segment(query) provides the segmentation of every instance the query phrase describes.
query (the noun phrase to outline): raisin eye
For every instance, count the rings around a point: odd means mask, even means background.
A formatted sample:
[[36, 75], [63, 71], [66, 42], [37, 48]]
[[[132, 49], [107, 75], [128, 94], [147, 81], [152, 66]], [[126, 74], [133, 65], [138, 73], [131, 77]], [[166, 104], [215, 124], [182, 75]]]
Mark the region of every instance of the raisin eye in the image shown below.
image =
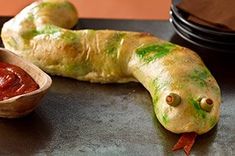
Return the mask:
[[200, 107], [204, 110], [208, 112], [210, 112], [213, 106], [213, 101], [209, 98], [202, 98], [200, 101]]
[[169, 104], [171, 106], [175, 106], [179, 105], [181, 101], [181, 97], [178, 95], [174, 93], [170, 93], [170, 94], [166, 96], [166, 100], [167, 104]]

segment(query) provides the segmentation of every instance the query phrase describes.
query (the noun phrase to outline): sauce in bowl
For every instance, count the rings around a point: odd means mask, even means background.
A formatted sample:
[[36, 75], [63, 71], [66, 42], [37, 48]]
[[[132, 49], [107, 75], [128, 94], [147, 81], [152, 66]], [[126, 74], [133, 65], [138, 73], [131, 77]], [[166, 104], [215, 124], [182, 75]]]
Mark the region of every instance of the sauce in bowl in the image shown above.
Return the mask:
[[39, 87], [39, 86], [33, 79], [29, 74], [19, 67], [8, 63], [0, 62], [0, 100], [5, 100], [15, 96], [31, 92], [38, 89]]

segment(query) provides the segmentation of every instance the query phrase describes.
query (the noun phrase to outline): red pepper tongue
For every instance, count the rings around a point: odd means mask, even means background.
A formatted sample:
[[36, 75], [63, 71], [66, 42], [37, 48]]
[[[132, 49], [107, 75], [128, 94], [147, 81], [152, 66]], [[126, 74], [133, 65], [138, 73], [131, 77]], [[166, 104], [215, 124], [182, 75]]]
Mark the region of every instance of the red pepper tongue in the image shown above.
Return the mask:
[[174, 146], [172, 149], [173, 151], [178, 150], [182, 148], [184, 148], [184, 151], [186, 154], [188, 156], [195, 141], [197, 134], [194, 132], [190, 132], [192, 133], [183, 133], [178, 141]]

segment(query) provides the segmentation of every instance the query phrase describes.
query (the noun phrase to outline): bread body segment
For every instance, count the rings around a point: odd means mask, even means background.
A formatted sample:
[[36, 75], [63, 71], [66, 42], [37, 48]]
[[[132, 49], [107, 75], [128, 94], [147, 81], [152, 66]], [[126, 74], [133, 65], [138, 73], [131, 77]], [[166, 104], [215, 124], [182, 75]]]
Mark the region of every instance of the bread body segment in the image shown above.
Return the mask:
[[[62, 0], [45, 0], [33, 3], [12, 19], [4, 24], [1, 35], [5, 47], [10, 50], [35, 64], [52, 75], [57, 75], [74, 78], [79, 80], [86, 81], [104, 83], [138, 81], [148, 90], [153, 100], [154, 111], [161, 124], [167, 129], [175, 133], [195, 132], [201, 134], [208, 132], [219, 120], [221, 96], [219, 87], [216, 81], [197, 54], [186, 48], [184, 48], [160, 39], [147, 33], [107, 30], [70, 30], [67, 28], [72, 28], [77, 21], [77, 13], [75, 9], [69, 2]], [[177, 106], [172, 106], [166, 103], [166, 96], [171, 93], [178, 94], [181, 98], [181, 103]], [[205, 97], [213, 100], [213, 107], [210, 112], [203, 110], [200, 105], [200, 99]]]

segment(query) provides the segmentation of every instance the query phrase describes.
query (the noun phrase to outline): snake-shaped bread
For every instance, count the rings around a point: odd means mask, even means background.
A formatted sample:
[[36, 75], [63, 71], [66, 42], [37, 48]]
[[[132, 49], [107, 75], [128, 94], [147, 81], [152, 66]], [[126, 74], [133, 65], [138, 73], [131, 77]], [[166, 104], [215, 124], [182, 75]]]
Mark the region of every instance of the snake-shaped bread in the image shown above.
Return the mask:
[[75, 7], [65, 0], [43, 0], [32, 3], [9, 21], [5, 23], [2, 29], [1, 36], [5, 47], [15, 53], [32, 62], [47, 72], [52, 75], [60, 75], [86, 81], [104, 83], [138, 81], [148, 90], [152, 98], [155, 113], [160, 123], [168, 130], [174, 133], [182, 133], [193, 132], [196, 134], [202, 134], [207, 132], [215, 126], [219, 119], [221, 98], [220, 90], [216, 81], [198, 55], [194, 52], [188, 49], [162, 40], [150, 34], [146, 33], [133, 32], [109, 30], [70, 30], [77, 22], [77, 13]]

